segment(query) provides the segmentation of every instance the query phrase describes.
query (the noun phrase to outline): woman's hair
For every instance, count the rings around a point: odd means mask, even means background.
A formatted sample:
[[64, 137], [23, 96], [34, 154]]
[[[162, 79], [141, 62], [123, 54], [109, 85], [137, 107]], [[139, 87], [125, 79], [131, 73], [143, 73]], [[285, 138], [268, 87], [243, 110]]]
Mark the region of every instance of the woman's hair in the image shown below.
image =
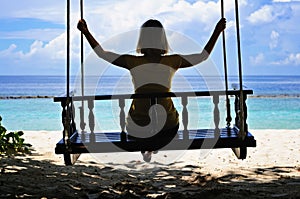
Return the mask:
[[137, 53], [141, 53], [143, 54], [145, 49], [149, 49], [149, 48], [161, 50], [161, 54], [167, 54], [169, 49], [169, 45], [167, 39], [165, 31], [162, 25], [158, 20], [151, 19], [147, 21], [141, 26], [139, 38], [137, 45], [136, 51]]

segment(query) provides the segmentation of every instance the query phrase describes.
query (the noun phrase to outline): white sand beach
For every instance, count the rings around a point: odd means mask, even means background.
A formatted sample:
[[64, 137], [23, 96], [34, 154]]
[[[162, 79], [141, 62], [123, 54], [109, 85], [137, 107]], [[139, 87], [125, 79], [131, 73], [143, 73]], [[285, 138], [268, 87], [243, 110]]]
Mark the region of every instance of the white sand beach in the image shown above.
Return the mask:
[[[61, 137], [61, 132], [31, 131], [26, 131], [24, 137], [26, 142], [33, 145], [32, 154], [24, 156], [17, 156], [13, 158], [1, 158], [0, 191], [0, 197], [57, 198], [77, 197], [83, 198], [198, 198], [202, 196], [208, 198], [300, 198], [300, 130], [251, 130], [257, 141], [257, 148], [248, 148], [247, 160], [238, 160], [230, 149], [216, 149], [204, 152], [199, 150], [176, 152], [160, 152], [154, 155], [151, 163], [143, 162], [140, 153], [102, 154], [96, 156], [88, 154], [82, 154], [74, 166], [64, 166], [62, 155], [56, 155], [54, 151], [55, 145]], [[172, 162], [169, 157], [175, 157]]]

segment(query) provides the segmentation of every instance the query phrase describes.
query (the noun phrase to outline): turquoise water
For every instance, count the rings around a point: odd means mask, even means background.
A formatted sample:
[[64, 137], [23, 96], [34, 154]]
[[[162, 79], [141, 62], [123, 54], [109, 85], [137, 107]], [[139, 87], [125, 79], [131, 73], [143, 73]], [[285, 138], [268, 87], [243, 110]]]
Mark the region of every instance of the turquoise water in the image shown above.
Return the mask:
[[[249, 129], [300, 129], [300, 77], [296, 76], [288, 77], [284, 76], [260, 77], [249, 76], [245, 78], [245, 85], [253, 89], [255, 94], [247, 100], [248, 110], [248, 119]], [[52, 98], [36, 98], [34, 99], [4, 99], [0, 100], [0, 114], [3, 119], [2, 123], [8, 130], [42, 130], [57, 131], [62, 130], [61, 117], [61, 108], [59, 103], [54, 103]], [[65, 87], [65, 78], [52, 76], [50, 77], [43, 77], [39, 76], [33, 77], [24, 77], [16, 81], [16, 77], [6, 76], [0, 76], [0, 87], [1, 85], [0, 97], [17, 96], [32, 96], [43, 95], [56, 96], [64, 93]], [[213, 117], [212, 112], [213, 104], [211, 99], [206, 98], [196, 101], [191, 100], [188, 106], [190, 119], [189, 124], [189, 128], [208, 127], [213, 126]], [[95, 105], [95, 113], [97, 120], [97, 129], [102, 130], [115, 130], [120, 129], [119, 124], [119, 109], [116, 103], [108, 101], [98, 101]], [[102, 80], [102, 94], [109, 94], [119, 78], [116, 77]], [[221, 99], [219, 105], [221, 112], [221, 119], [220, 126], [225, 126], [224, 99]], [[191, 84], [193, 89], [206, 89], [192, 85], [196, 82], [198, 86], [199, 78], [189, 77], [188, 80]], [[177, 91], [183, 91], [187, 89], [179, 82], [172, 87]], [[183, 108], [178, 100], [174, 100], [175, 106], [180, 114]], [[130, 91], [130, 87], [125, 87], [116, 92], [123, 93]], [[236, 78], [232, 77], [229, 82], [233, 83], [236, 82]], [[126, 112], [127, 110], [131, 101], [126, 101]], [[132, 82], [126, 82], [129, 86]], [[232, 110], [232, 116], [234, 119], [234, 113]], [[77, 116], [76, 120], [79, 125], [78, 117]], [[231, 104], [233, 110], [233, 100]]]
[[58, 103], [53, 103], [53, 99], [17, 99], [15, 100], [0, 100], [0, 105], [1, 115], [3, 119], [2, 123], [7, 129], [12, 130], [62, 130], [61, 121], [61, 109]]
[[300, 129], [300, 98], [250, 98], [247, 103], [248, 105], [248, 114], [249, 114], [248, 118], [249, 128], [256, 129]]
[[[18, 99], [16, 100], [0, 100], [1, 115], [3, 118], [3, 124], [7, 129], [14, 130], [47, 130], [55, 131], [62, 130], [61, 117], [61, 108], [59, 103], [54, 103], [52, 99]], [[300, 129], [300, 98], [251, 98], [247, 100], [248, 110], [248, 123], [250, 129]], [[96, 102], [95, 113], [98, 124], [98, 129], [104, 130], [119, 129], [119, 123], [118, 118], [119, 110], [116, 103], [115, 108], [111, 108], [112, 106], [110, 102], [103, 102], [105, 103]], [[189, 106], [190, 119], [189, 123], [190, 127], [195, 127], [195, 125], [208, 127], [212, 125], [212, 105], [211, 100], [204, 99], [196, 105], [200, 106], [197, 111], [195, 107]], [[180, 113], [182, 109], [179, 103], [175, 103]], [[220, 126], [225, 126], [225, 120], [220, 122]], [[220, 103], [220, 109], [222, 108], [224, 103]], [[191, 121], [196, 118], [200, 122]], [[225, 118], [223, 110], [223, 120]], [[234, 118], [234, 113], [231, 114]]]

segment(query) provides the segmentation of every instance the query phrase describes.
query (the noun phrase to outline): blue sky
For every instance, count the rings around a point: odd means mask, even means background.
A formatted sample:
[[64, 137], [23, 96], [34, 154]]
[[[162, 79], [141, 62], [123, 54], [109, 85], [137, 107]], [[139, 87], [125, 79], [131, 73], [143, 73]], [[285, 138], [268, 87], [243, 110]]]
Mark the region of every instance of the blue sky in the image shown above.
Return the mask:
[[[11, 0], [2, 2], [0, 17], [1, 21], [0, 32], [0, 75], [65, 75], [65, 15], [66, 1], [58, 0], [29, 0], [23, 1]], [[299, 24], [300, 14], [300, 1], [284, 0], [266, 0], [260, 1], [240, 0], [240, 20], [241, 30], [243, 75], [300, 75], [300, 44], [299, 40], [300, 32]], [[85, 0], [84, 16], [91, 30], [100, 43], [109, 41], [114, 36], [138, 29], [144, 21], [150, 18], [155, 18], [161, 21], [165, 28], [180, 33], [200, 46], [204, 46], [220, 17], [220, 1], [196, 0], [187, 1], [169, 0], [124, 0], [120, 1], [108, 0], [97, 1]], [[225, 15], [227, 19], [226, 39], [227, 47], [229, 74], [234, 76], [237, 72], [236, 43], [234, 9], [234, 0], [225, 0]], [[72, 45], [72, 74], [78, 73], [79, 68], [79, 33], [75, 27], [80, 15], [78, 11], [79, 0], [72, 0], [72, 19], [71, 23]], [[222, 51], [221, 36], [210, 58], [222, 73]], [[85, 42], [85, 53], [87, 57], [92, 51]], [[178, 52], [182, 50], [174, 47], [172, 52]], [[134, 51], [128, 47], [127, 52]], [[172, 38], [170, 44], [172, 48]]]

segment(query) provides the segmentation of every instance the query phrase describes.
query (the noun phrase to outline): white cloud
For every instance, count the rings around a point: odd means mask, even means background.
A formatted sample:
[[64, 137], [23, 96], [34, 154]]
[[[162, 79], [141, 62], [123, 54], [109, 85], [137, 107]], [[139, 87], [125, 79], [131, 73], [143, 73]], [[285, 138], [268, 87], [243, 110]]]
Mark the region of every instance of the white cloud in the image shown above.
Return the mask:
[[0, 39], [27, 39], [34, 40], [49, 41], [55, 39], [56, 37], [64, 32], [64, 30], [60, 29], [29, 29], [27, 30], [22, 31], [4, 32], [0, 32]]
[[[57, 74], [57, 71], [65, 71], [66, 44], [65, 34], [60, 35], [51, 41], [47, 43], [39, 40], [35, 40], [30, 46], [29, 50], [25, 52], [26, 51], [18, 50], [18, 45], [12, 44], [7, 50], [0, 51], [0, 60], [2, 60], [1, 67], [10, 67], [9, 71], [10, 70], [16, 71], [13, 73], [18, 75], [19, 71], [22, 74], [52, 74], [53, 72]], [[73, 61], [75, 60], [79, 60], [78, 56], [78, 52], [73, 50], [71, 51]], [[73, 45], [78, 45], [79, 42], [72, 37], [72, 40], [74, 40]], [[76, 67], [79, 63], [74, 62], [74, 68], [71, 70], [76, 71]]]
[[[61, 35], [45, 45], [44, 42], [40, 41], [41, 40], [36, 40], [32, 43], [28, 52], [20, 51], [22, 50], [17, 51], [17, 45], [14, 44], [10, 45], [8, 49], [1, 51], [0, 52], [0, 58], [4, 58], [8, 56], [12, 58], [18, 59], [22, 59], [24, 58], [29, 59], [36, 60], [37, 57], [40, 56], [47, 58], [47, 60], [61, 51], [58, 49], [64, 49], [65, 47], [65, 39], [64, 35]], [[60, 57], [54, 56], [55, 57], [60, 59], [64, 59], [64, 57]]]
[[[219, 2], [205, 2], [199, 1], [191, 4], [184, 1], [170, 0], [163, 1], [159, 0], [151, 0], [153, 1], [142, 0], [138, 1], [134, 0], [128, 0], [124, 1], [104, 1], [99, 2], [89, 1], [85, 2], [84, 15], [91, 31], [101, 44], [103, 42], [118, 34], [137, 29], [141, 26], [143, 22], [150, 18], [155, 18], [161, 21], [166, 28], [178, 31], [184, 33], [185, 28], [191, 28], [208, 35], [213, 29], [220, 16], [219, 6]], [[47, 65], [53, 67], [59, 63], [64, 63], [65, 58], [66, 44], [65, 33], [60, 32], [63, 30], [51, 29], [32, 29], [30, 30], [19, 31], [1, 34], [1, 39], [29, 39], [34, 40], [27, 53], [18, 49], [16, 45], [12, 45], [7, 49], [0, 52], [1, 59], [6, 59], [6, 63], [11, 63], [23, 65], [31, 65], [41, 70]], [[5, 3], [4, 8], [6, 8], [4, 12], [0, 13], [0, 17], [16, 17], [33, 18], [58, 23], [65, 23], [65, 2], [60, 0], [40, 2], [29, 0], [26, 3], [22, 1], [11, 0], [11, 3]], [[80, 17], [78, 10], [79, 1], [71, 1], [72, 5], [71, 10], [71, 41], [72, 57], [74, 63], [78, 62], [79, 46], [79, 32], [76, 27], [77, 22]], [[232, 11], [234, 5], [228, 4], [226, 8], [226, 12]], [[90, 49], [86, 41], [84, 47]], [[192, 23], [195, 27], [190, 27]], [[15, 3], [16, 7], [11, 5]], [[190, 24], [188, 27], [184, 24]]]
[[271, 63], [274, 65], [283, 65], [292, 66], [290, 65], [295, 66], [300, 66], [300, 53], [292, 53], [289, 55], [283, 60], [282, 60], [275, 62]]
[[250, 56], [250, 60], [251, 64], [255, 65], [259, 65], [259, 64], [263, 63], [263, 62], [265, 58], [263, 53], [259, 53], [259, 54], [253, 57], [254, 56]]
[[273, 4], [271, 5], [264, 5], [259, 9], [251, 13], [249, 17], [247, 19], [250, 23], [255, 24], [261, 24], [268, 23], [272, 22], [281, 18], [286, 18], [290, 16], [292, 11], [290, 6], [287, 4], [284, 6], [280, 4]]
[[300, 65], [300, 53], [296, 53], [298, 54], [289, 54], [291, 55], [287, 58], [288, 62], [294, 65]]
[[10, 0], [8, 1], [3, 1], [1, 5], [2, 8], [0, 14], [0, 18], [35, 18], [62, 24], [64, 23], [65, 15], [65, 1], [55, 0], [47, 0], [43, 1], [29, 0], [24, 1], [14, 0]]
[[279, 33], [273, 30], [271, 33], [270, 37], [270, 41], [269, 45], [270, 49], [273, 49], [277, 47], [278, 43], [279, 35], [280, 37]]
[[274, 20], [275, 18], [275, 13], [273, 11], [273, 7], [269, 5], [266, 5], [264, 6], [258, 10], [252, 13], [248, 18], [249, 22], [253, 24], [257, 24], [266, 22], [270, 22]]
[[[207, 41], [209, 36], [220, 16], [220, 1], [198, 1], [191, 4], [184, 1], [172, 0], [154, 0], [150, 1], [146, 0], [134, 0], [114, 1], [111, 0], [107, 1], [85, 1], [84, 15], [91, 30], [100, 43], [107, 41], [114, 36], [125, 32], [134, 30], [139, 28], [143, 22], [150, 18], [155, 18], [161, 21], [166, 28], [186, 34], [188, 30], [194, 34], [188, 36], [200, 43], [199, 40]], [[64, 30], [36, 30], [38, 29], [19, 32], [13, 32], [9, 35], [0, 33], [1, 37], [22, 38], [31, 39], [34, 41], [27, 52], [19, 51], [16, 45], [12, 44], [9, 48], [0, 52], [1, 60], [5, 59], [13, 64], [21, 66], [33, 65], [38, 70], [47, 71], [46, 66], [59, 69], [63, 74], [65, 70], [65, 63], [66, 43]], [[284, 34], [282, 30], [288, 25], [283, 23], [279, 27], [280, 17], [284, 17], [287, 12], [285, 7], [276, 6], [273, 4], [262, 6], [257, 11], [246, 10], [251, 13], [245, 22], [245, 18], [241, 17], [241, 28], [244, 25], [252, 30], [253, 25], [272, 22], [277, 22], [276, 27], [259, 30], [259, 38], [251, 37], [251, 31], [247, 32], [243, 32], [242, 39], [247, 38], [252, 39], [251, 42], [256, 42], [259, 44], [254, 48], [263, 52], [260, 48], [262, 39], [264, 43], [264, 47], [279, 50], [278, 39], [284, 40]], [[10, 0], [17, 6], [0, 13], [0, 17], [6, 16], [15, 17], [24, 17], [35, 18], [50, 21], [56, 23], [65, 23], [65, 1], [57, 0], [47, 0], [36, 3], [38, 1], [28, 0], [25, 2], [17, 0]], [[79, 31], [75, 28], [80, 15], [78, 11], [79, 0], [72, 1], [71, 41], [72, 47], [72, 68], [79, 64]], [[262, 64], [268, 59], [275, 60], [270, 56], [256, 51], [251, 54], [256, 56], [250, 57], [251, 63], [255, 65]], [[225, 1], [225, 6], [226, 16], [230, 17], [234, 16], [234, 1]], [[280, 63], [291, 63], [296, 64], [300, 54], [292, 54]], [[234, 21], [228, 18], [227, 31], [227, 40], [231, 32], [235, 32]], [[246, 0], [239, 1], [240, 6], [248, 5]], [[85, 47], [88, 53], [91, 49], [85, 40]], [[298, 28], [292, 20], [289, 27]], [[289, 52], [299, 52], [296, 48]], [[297, 9], [292, 13], [299, 13]], [[243, 46], [248, 47], [249, 42]], [[247, 8], [252, 9], [251, 4]], [[291, 45], [296, 45], [294, 41]], [[280, 42], [280, 47], [284, 44]], [[296, 16], [294, 20], [298, 20]], [[228, 46], [232, 45], [228, 42]]]
[[2, 51], [0, 51], [0, 57], [5, 57], [11, 54], [12, 52], [13, 54], [13, 51], [18, 47], [14, 44], [11, 44], [8, 49], [6, 49]]
[[159, 0], [151, 0], [153, 1], [142, 0], [138, 1], [134, 0], [129, 0], [125, 1], [119, 1], [112, 3], [110, 3], [96, 7], [91, 4], [86, 4], [86, 9], [85, 16], [92, 30], [104, 36], [111, 36], [112, 32], [114, 34], [138, 28], [149, 18], [155, 18], [161, 21], [166, 28], [176, 29], [181, 30], [185, 28], [187, 23], [195, 22], [202, 25], [204, 27], [208, 27], [213, 28], [220, 15], [219, 10], [219, 4], [216, 2], [206, 2], [198, 1], [192, 4], [183, 1], [167, 0], [163, 1]]

